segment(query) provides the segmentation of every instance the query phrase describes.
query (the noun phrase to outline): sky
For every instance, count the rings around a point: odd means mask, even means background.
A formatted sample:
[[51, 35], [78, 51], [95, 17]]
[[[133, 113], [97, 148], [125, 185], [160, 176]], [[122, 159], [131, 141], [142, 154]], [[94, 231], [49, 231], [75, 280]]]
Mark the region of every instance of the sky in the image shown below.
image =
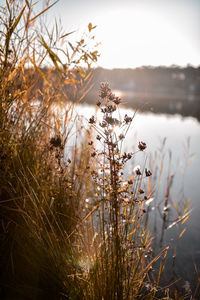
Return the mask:
[[[64, 29], [67, 33], [75, 29], [80, 36], [83, 31], [87, 31], [87, 26], [89, 22], [97, 26], [93, 32], [97, 42], [101, 43], [98, 48], [101, 55], [98, 61], [97, 65], [105, 68], [132, 68], [146, 65], [157, 66], [162, 65], [169, 66], [173, 64], [181, 66], [185, 66], [189, 64], [196, 66], [200, 65], [200, 0], [59, 0], [58, 3], [49, 10], [47, 19], [49, 23], [53, 22], [54, 18], [60, 18]], [[0, 0], [1, 4], [5, 0]], [[55, 0], [50, 0], [51, 4]], [[46, 0], [41, 1], [46, 2]]]
[[107, 68], [132, 68], [147, 65], [155, 66], [162, 65], [168, 66], [174, 64], [182, 66], [189, 64], [196, 66], [200, 65], [200, 0], [116, 0], [59, 0], [59, 2], [54, 6], [49, 14], [53, 17], [60, 17], [64, 28], [67, 30], [75, 30], [80, 31], [86, 29], [89, 22], [97, 26], [94, 32], [97, 41], [101, 42], [99, 49], [101, 55], [98, 61], [98, 65]]

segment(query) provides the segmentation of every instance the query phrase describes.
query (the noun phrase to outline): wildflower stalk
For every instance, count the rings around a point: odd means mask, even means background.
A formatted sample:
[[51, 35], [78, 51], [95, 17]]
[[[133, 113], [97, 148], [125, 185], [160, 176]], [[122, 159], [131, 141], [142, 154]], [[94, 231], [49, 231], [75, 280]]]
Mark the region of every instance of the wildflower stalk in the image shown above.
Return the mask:
[[[110, 295], [111, 299], [123, 299], [126, 291], [129, 298], [129, 289], [130, 279], [132, 280], [138, 272], [136, 267], [131, 276], [128, 272], [129, 266], [128, 257], [132, 255], [129, 249], [131, 243], [129, 236], [132, 229], [136, 232], [134, 234], [136, 242], [140, 240], [140, 230], [142, 214], [139, 208], [134, 211], [135, 204], [140, 193], [138, 191], [141, 184], [142, 174], [138, 169], [138, 174], [135, 178], [124, 185], [124, 180], [122, 176], [124, 167], [127, 161], [131, 159], [134, 153], [122, 153], [122, 142], [133, 119], [126, 114], [122, 120], [115, 117], [115, 113], [118, 107], [121, 102], [120, 98], [115, 96], [107, 83], [102, 83], [100, 87], [100, 98], [97, 103], [97, 105], [101, 111], [102, 118], [98, 121], [93, 115], [88, 121], [97, 133], [96, 139], [103, 142], [103, 151], [96, 149], [96, 143], [89, 143], [92, 148], [92, 156], [94, 160], [97, 156], [101, 161], [101, 156], [103, 156], [102, 164], [98, 167], [98, 162], [95, 169], [102, 168], [102, 176], [94, 172], [93, 177], [100, 190], [103, 189], [102, 206], [101, 218], [100, 222], [102, 225], [103, 232], [102, 234], [104, 247], [101, 250], [101, 257], [105, 259], [107, 265], [111, 259], [111, 265], [110, 270], [102, 264], [102, 272], [105, 272], [105, 291], [110, 290]], [[139, 142], [138, 147], [139, 151], [144, 151], [146, 147], [145, 142]], [[138, 256], [140, 264], [144, 259], [144, 255], [143, 252]], [[118, 137], [115, 132], [115, 126], [122, 130]], [[130, 223], [134, 216], [135, 222], [131, 230]], [[151, 176], [150, 171], [146, 171], [145, 176]]]

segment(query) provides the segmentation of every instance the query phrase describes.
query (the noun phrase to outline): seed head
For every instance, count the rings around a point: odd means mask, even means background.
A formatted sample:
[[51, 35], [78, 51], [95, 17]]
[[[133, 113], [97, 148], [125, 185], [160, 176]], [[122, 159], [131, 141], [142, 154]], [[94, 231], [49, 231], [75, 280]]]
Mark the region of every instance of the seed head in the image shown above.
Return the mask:
[[112, 101], [117, 105], [119, 105], [122, 101], [120, 97], [114, 97], [116, 98]]
[[97, 134], [96, 139], [100, 141], [101, 140], [101, 136], [99, 134], [98, 136]]
[[99, 94], [100, 98], [101, 98], [103, 99], [109, 96], [111, 92], [111, 90], [108, 83], [101, 83], [100, 88], [100, 96]]
[[139, 176], [142, 175], [141, 171], [138, 167], [135, 171], [137, 173], [135, 174]]
[[115, 97], [115, 96], [111, 91], [108, 97], [108, 98], [110, 101], [114, 101]]
[[99, 99], [96, 104], [99, 108], [101, 105], [101, 101]]
[[145, 150], [147, 146], [146, 147], [146, 143], [141, 141], [140, 143], [139, 141], [138, 147], [140, 151], [141, 151]]
[[50, 139], [50, 143], [52, 147], [57, 147], [55, 148], [60, 147], [61, 149], [62, 145], [62, 144], [60, 136], [55, 136], [57, 137], [53, 137]]
[[127, 114], [125, 114], [124, 119], [125, 123], [127, 124], [131, 122], [132, 120], [131, 116], [130, 118]]
[[94, 118], [94, 116], [92, 116], [89, 120], [90, 125], [91, 124], [95, 124], [96, 122]]
[[145, 173], [147, 178], [148, 177], [152, 175], [152, 174], [150, 170], [147, 170], [147, 168], [145, 168]]
[[140, 188], [139, 191], [140, 194], [143, 194], [144, 192], [144, 190]]
[[94, 152], [90, 155], [93, 157], [97, 156], [96, 155], [96, 152]]
[[120, 121], [118, 119], [108, 116], [105, 118], [105, 121], [109, 124], [113, 126], [116, 125], [120, 125]]
[[98, 124], [103, 128], [105, 128], [107, 125], [108, 124], [104, 121], [101, 123]]
[[126, 137], [122, 134], [119, 135], [119, 140], [121, 140], [125, 138]]

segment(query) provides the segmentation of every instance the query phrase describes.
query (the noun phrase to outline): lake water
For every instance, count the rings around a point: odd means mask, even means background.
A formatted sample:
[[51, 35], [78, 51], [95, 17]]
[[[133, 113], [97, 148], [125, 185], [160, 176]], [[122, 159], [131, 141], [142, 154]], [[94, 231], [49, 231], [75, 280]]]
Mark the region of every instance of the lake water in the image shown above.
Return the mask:
[[[136, 164], [139, 165], [145, 164], [152, 172], [152, 186], [155, 194], [154, 201], [147, 207], [148, 213], [148, 219], [151, 226], [152, 237], [154, 235], [154, 246], [158, 251], [167, 245], [171, 246], [168, 254], [169, 258], [166, 265], [166, 278], [176, 281], [183, 285], [187, 280], [192, 288], [195, 286], [194, 280], [196, 276], [194, 265], [200, 268], [200, 185], [199, 181], [200, 171], [200, 123], [194, 117], [183, 117], [180, 115], [171, 115], [147, 113], [141, 113], [137, 112], [135, 116], [126, 137], [123, 148], [127, 151], [132, 151], [137, 148], [138, 142], [142, 141], [146, 142], [147, 146], [145, 153], [138, 153], [128, 167], [127, 172], [131, 175]], [[87, 120], [96, 112], [93, 106], [80, 105], [75, 109], [79, 116], [88, 124]], [[174, 175], [169, 194], [168, 209], [165, 219], [163, 213], [164, 202], [169, 175]], [[192, 210], [191, 215], [184, 224], [175, 225], [169, 228], [179, 216], [178, 211], [183, 214], [185, 207], [189, 207], [186, 213]], [[119, 113], [123, 116], [125, 113], [130, 116], [134, 115], [134, 110], [130, 109], [121, 108]], [[177, 245], [176, 254], [176, 260], [172, 259], [175, 245]], [[180, 239], [177, 238], [185, 227], [186, 230]], [[177, 209], [175, 208], [177, 203]]]

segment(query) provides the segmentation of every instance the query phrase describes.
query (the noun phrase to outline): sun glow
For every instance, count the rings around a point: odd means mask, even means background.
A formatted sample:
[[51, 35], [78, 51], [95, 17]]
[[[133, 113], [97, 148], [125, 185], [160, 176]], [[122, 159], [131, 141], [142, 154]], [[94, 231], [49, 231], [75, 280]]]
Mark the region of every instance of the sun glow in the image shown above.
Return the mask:
[[125, 93], [121, 90], [116, 90], [118, 89], [114, 90], [113, 89], [113, 93], [115, 94], [115, 96], [122, 98], [123, 97]]
[[188, 62], [186, 53], [192, 53], [193, 55], [192, 59], [198, 61], [199, 55], [190, 45], [181, 31], [167, 19], [155, 12], [151, 11], [146, 12], [138, 9], [126, 10], [114, 10], [111, 12], [100, 15], [93, 21], [99, 25], [97, 31], [98, 38], [102, 43], [101, 56], [99, 60], [99, 64], [108, 68], [113, 68], [120, 64], [120, 67], [135, 67], [143, 65], [156, 65], [187, 64]]

